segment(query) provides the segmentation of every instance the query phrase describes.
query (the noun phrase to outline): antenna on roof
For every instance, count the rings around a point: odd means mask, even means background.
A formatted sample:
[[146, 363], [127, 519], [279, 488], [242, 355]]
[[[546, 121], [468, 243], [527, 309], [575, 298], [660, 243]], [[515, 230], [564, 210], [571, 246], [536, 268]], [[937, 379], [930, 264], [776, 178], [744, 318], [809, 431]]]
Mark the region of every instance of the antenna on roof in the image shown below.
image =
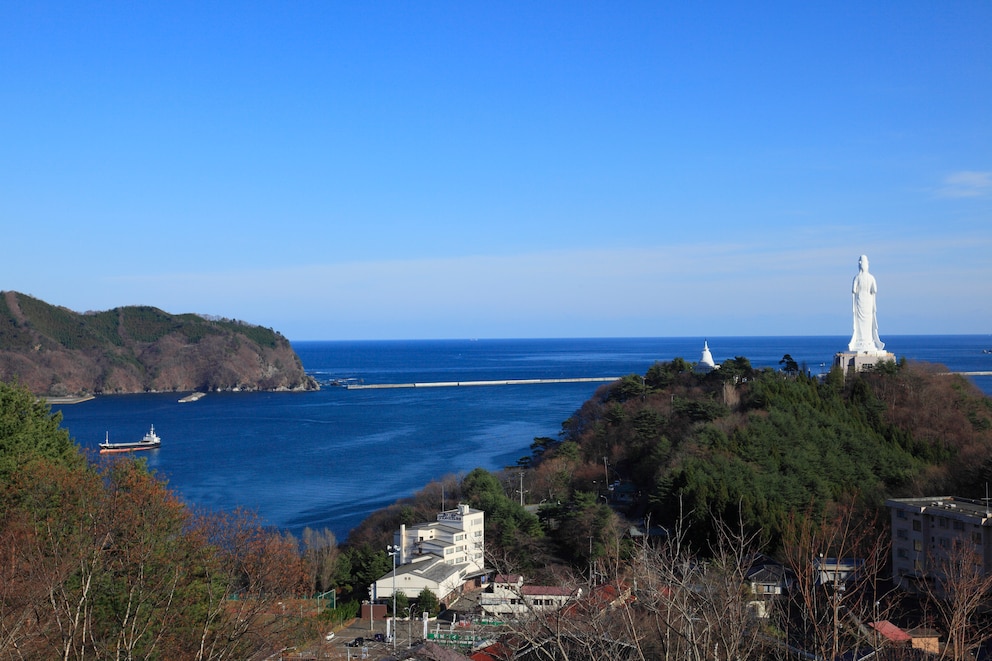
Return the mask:
[[985, 485], [986, 493], [984, 498], [982, 499], [985, 505], [986, 509], [985, 515], [987, 519], [992, 516], [992, 512], [990, 512], [989, 505], [990, 501], [989, 492], [989, 485], [987, 481]]

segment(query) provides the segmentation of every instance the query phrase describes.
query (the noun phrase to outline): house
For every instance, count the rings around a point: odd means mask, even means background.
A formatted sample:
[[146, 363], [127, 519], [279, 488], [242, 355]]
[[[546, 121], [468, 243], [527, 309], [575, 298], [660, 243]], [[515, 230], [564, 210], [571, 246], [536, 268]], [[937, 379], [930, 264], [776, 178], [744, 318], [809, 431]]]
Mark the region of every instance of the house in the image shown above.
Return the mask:
[[479, 595], [479, 606], [486, 616], [503, 617], [509, 616], [515, 617], [563, 607], [572, 599], [581, 597], [582, 589], [572, 589], [555, 586], [546, 586], [526, 585], [522, 576], [514, 574], [506, 575], [497, 574], [486, 591]]
[[846, 558], [828, 558], [820, 557], [814, 559], [813, 567], [817, 575], [817, 585], [831, 585], [838, 590], [845, 590], [847, 582], [860, 570], [864, 563], [864, 559]]
[[485, 512], [471, 508], [466, 504], [459, 504], [457, 508], [439, 512], [435, 521], [408, 527], [402, 524], [394, 537], [393, 551], [396, 568], [383, 575], [370, 587], [373, 601], [391, 600], [395, 591], [413, 599], [425, 588], [432, 590], [442, 603], [486, 574], [484, 563], [485, 533]]
[[745, 579], [753, 594], [758, 597], [768, 597], [779, 596], [786, 593], [790, 582], [786, 568], [781, 564], [769, 559], [763, 559], [750, 567], [745, 576]]
[[924, 627], [918, 627], [907, 630], [908, 635], [911, 637], [911, 645], [913, 649], [918, 650], [932, 654], [939, 654], [941, 646], [940, 641], [940, 635], [936, 630]]
[[950, 558], [967, 556], [968, 561], [979, 567], [983, 576], [987, 575], [992, 567], [992, 512], [988, 503], [951, 496], [936, 496], [923, 498], [891, 499], [885, 502], [890, 512], [892, 541], [891, 546], [893, 574], [900, 588], [909, 591], [918, 591], [923, 581], [939, 583], [941, 564]]
[[772, 600], [786, 593], [790, 582], [786, 568], [782, 565], [769, 559], [763, 558], [754, 564], [745, 575], [745, 581], [754, 599], [748, 603], [748, 607], [756, 617], [764, 619], [770, 617]]

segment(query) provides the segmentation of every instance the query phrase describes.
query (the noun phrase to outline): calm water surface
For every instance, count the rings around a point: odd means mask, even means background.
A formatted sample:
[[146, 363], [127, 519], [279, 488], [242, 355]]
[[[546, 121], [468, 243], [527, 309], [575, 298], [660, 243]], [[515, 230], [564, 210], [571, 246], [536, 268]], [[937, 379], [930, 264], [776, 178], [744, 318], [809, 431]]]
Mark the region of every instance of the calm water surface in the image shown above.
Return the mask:
[[[83, 448], [94, 451], [107, 432], [116, 441], [139, 439], [153, 423], [163, 440], [162, 448], [141, 454], [189, 503], [214, 509], [252, 508], [272, 525], [298, 533], [305, 526], [332, 529], [340, 540], [369, 513], [412, 493], [433, 479], [467, 472], [478, 466], [491, 470], [516, 463], [537, 436], [556, 436], [565, 420], [602, 384], [556, 384], [451, 388], [360, 390], [327, 387], [313, 393], [212, 393], [194, 403], [179, 404], [177, 394], [109, 395], [80, 404], [62, 407], [63, 425]], [[490, 340], [327, 342], [293, 343], [307, 371], [322, 382], [349, 378], [371, 383], [542, 378], [603, 377], [645, 372], [654, 362], [679, 356], [697, 362], [704, 338], [647, 338], [643, 339]], [[716, 363], [742, 354], [756, 366], [775, 366], [786, 352], [814, 373], [828, 369], [834, 353], [846, 349], [847, 338], [833, 337], [709, 338]], [[956, 371], [992, 371], [992, 336], [899, 336], [882, 339], [898, 357], [942, 363]], [[992, 396], [992, 377], [974, 377], [975, 383]]]

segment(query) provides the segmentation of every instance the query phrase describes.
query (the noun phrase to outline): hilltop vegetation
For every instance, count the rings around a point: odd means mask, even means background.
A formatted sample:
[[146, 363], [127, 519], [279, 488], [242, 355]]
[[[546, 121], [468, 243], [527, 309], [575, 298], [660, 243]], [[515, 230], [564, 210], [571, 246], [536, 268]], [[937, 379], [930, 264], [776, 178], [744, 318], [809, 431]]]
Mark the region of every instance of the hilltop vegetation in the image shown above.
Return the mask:
[[740, 521], [774, 549], [790, 516], [797, 511], [819, 515], [843, 503], [869, 510], [880, 506], [886, 497], [944, 493], [979, 497], [992, 468], [992, 402], [966, 380], [931, 365], [893, 362], [874, 372], [843, 377], [837, 370], [821, 381], [796, 371], [753, 370], [746, 358], [737, 357], [707, 375], [695, 374], [684, 360], [656, 364], [642, 377], [634, 374], [601, 389], [564, 425], [561, 439], [537, 441], [534, 446], [532, 491], [540, 491], [556, 501], [574, 498], [576, 492], [607, 494], [604, 482], [620, 480], [631, 499], [628, 509], [631, 518], [671, 526], [680, 513], [687, 516], [697, 541], [711, 537], [713, 520]]
[[209, 319], [193, 314], [172, 315], [153, 307], [137, 306], [123, 307], [101, 312], [81, 314], [14, 292], [1, 292], [0, 297], [0, 381], [19, 381], [37, 395], [60, 396], [87, 393], [118, 393], [151, 391], [312, 389], [316, 387], [286, 339], [276, 331], [232, 320]]

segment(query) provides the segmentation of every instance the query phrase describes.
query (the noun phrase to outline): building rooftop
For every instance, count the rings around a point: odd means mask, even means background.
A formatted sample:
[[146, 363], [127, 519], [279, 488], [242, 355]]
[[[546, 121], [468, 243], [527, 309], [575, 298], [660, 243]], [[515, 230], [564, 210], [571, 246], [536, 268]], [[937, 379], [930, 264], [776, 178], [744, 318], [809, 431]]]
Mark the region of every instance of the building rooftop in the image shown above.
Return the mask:
[[879, 621], [868, 624], [891, 642], [900, 643], [912, 641], [912, 636], [887, 620]]
[[[457, 564], [459, 565], [446, 564], [443, 559], [435, 556], [422, 556], [423, 559], [407, 564], [397, 566], [396, 575], [401, 576], [408, 574], [413, 574], [421, 576], [427, 579], [439, 582], [443, 581], [449, 576], [456, 574], [466, 568], [468, 564]], [[383, 578], [392, 576], [391, 570]]]
[[938, 510], [949, 513], [955, 513], [966, 517], [981, 519], [983, 524], [987, 521], [992, 520], [992, 510], [988, 504], [981, 501], [949, 496], [933, 496], [929, 497], [894, 499], [887, 500], [886, 505], [891, 508], [913, 509], [921, 513], [931, 510]]

